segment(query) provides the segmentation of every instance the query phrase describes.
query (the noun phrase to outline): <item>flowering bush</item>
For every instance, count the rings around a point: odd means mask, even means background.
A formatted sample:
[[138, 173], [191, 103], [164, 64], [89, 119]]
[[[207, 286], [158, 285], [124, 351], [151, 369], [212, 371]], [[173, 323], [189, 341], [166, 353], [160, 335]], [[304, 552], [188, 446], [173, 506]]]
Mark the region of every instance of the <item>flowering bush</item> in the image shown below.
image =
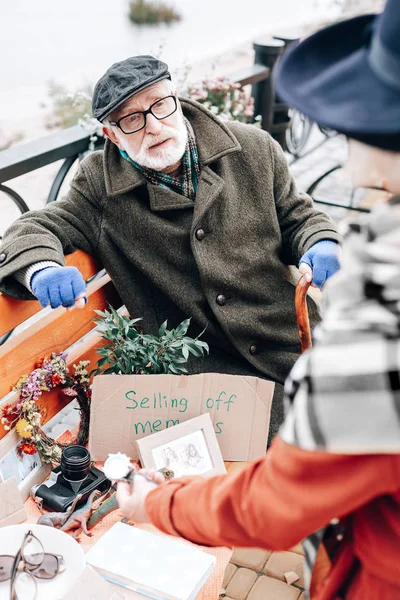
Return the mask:
[[253, 123], [261, 125], [261, 116], [254, 116], [254, 99], [245, 92], [241, 86], [237, 83], [224, 76], [213, 79], [204, 79], [201, 84], [190, 86], [184, 94], [182, 94], [202, 104], [214, 114], [219, 116], [222, 120], [231, 121], [235, 120], [245, 123]]
[[49, 89], [48, 94], [52, 102], [52, 110], [51, 114], [48, 118], [46, 124], [49, 129], [56, 128], [66, 128], [77, 124], [80, 118], [86, 115], [91, 115], [91, 106], [92, 90], [90, 86], [87, 86], [82, 90], [71, 92], [64, 86], [53, 81], [49, 85]]
[[92, 88], [89, 86], [82, 90], [70, 92], [63, 86], [54, 82], [50, 82], [49, 95], [53, 103], [52, 111], [47, 120], [47, 128], [66, 128], [78, 124], [85, 128], [90, 136], [90, 143], [89, 150], [94, 150], [95, 144], [99, 138], [103, 138], [102, 126], [97, 119], [92, 117]]

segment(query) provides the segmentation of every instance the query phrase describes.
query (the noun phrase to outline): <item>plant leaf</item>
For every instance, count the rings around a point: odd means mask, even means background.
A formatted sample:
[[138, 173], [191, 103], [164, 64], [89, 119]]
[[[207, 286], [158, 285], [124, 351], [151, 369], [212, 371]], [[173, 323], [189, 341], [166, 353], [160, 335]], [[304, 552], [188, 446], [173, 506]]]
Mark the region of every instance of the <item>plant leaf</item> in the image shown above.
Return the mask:
[[188, 329], [190, 324], [191, 318], [189, 318], [181, 322], [175, 330], [175, 335], [176, 337], [180, 337], [185, 335]]

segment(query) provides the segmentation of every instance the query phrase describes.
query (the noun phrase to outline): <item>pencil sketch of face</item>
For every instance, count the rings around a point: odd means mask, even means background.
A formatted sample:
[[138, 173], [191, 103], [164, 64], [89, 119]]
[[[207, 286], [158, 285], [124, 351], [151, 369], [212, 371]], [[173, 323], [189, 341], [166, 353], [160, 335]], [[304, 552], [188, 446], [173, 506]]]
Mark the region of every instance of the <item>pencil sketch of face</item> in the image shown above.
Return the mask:
[[213, 467], [212, 459], [202, 430], [198, 430], [171, 441], [152, 450], [154, 460], [157, 469], [164, 468], [169, 468], [174, 471], [175, 478], [188, 475], [199, 475], [211, 470]]
[[200, 454], [197, 448], [194, 444], [188, 444], [187, 448], [187, 452], [189, 457], [196, 457], [196, 456], [200, 457]]
[[38, 454], [30, 455], [25, 454], [18, 451], [18, 447], [13, 447], [0, 461], [0, 470], [5, 481], [11, 477], [15, 477], [18, 485], [29, 475], [29, 473], [41, 464]]
[[185, 463], [190, 466], [192, 467], [196, 467], [199, 463], [201, 461], [202, 457], [194, 443], [190, 443], [185, 446], [184, 447], [184, 452], [186, 457], [185, 459]]
[[164, 463], [164, 466], [168, 468], [175, 464], [179, 463], [181, 461], [176, 453], [171, 447], [168, 447], [162, 450], [162, 451]]

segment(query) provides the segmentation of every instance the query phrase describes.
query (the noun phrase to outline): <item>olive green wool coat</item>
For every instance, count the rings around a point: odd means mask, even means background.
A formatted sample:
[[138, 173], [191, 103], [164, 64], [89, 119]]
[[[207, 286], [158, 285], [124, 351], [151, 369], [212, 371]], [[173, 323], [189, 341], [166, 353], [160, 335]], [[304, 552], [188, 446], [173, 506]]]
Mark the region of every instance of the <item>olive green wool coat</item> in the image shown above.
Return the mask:
[[0, 289], [4, 293], [22, 298], [31, 298], [31, 294], [11, 276], [16, 271], [38, 261], [49, 260], [64, 265], [64, 255], [80, 248], [94, 255], [106, 268], [131, 316], [143, 317], [143, 329], [155, 333], [165, 318], [172, 327], [188, 316], [193, 317], [190, 332], [193, 336], [207, 326], [204, 339], [211, 344], [210, 356], [193, 363], [191, 371], [210, 371], [260, 375], [282, 383], [300, 352], [294, 305], [294, 286], [287, 281], [285, 264], [296, 264], [307, 249], [321, 239], [340, 240], [335, 227], [326, 215], [314, 209], [309, 196], [299, 193], [287, 167], [285, 156], [277, 143], [265, 132], [255, 127], [238, 123], [224, 124], [196, 102], [181, 100], [184, 113], [193, 126], [197, 142], [201, 172], [195, 201], [164, 188], [150, 184], [132, 165], [122, 158], [116, 146], [107, 141], [104, 150], [92, 153], [83, 160], [66, 197], [41, 210], [27, 213], [11, 226], [2, 240], [0, 251], [6, 255], [0, 266]]

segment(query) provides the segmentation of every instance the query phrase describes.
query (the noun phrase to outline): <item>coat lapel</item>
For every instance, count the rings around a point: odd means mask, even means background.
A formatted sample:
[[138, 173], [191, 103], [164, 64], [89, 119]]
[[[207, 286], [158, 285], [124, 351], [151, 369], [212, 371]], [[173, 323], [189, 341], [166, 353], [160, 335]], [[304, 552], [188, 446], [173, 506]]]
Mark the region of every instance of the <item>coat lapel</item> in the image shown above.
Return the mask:
[[140, 185], [144, 185], [148, 182], [143, 175], [126, 160], [122, 157], [117, 146], [107, 139], [105, 143], [103, 158], [103, 163], [105, 180], [106, 192], [108, 197], [113, 197], [130, 192]]
[[225, 184], [224, 180], [213, 172], [210, 168], [206, 166], [201, 171], [199, 183], [194, 206], [194, 215], [192, 229], [196, 228], [198, 223], [222, 190]]

